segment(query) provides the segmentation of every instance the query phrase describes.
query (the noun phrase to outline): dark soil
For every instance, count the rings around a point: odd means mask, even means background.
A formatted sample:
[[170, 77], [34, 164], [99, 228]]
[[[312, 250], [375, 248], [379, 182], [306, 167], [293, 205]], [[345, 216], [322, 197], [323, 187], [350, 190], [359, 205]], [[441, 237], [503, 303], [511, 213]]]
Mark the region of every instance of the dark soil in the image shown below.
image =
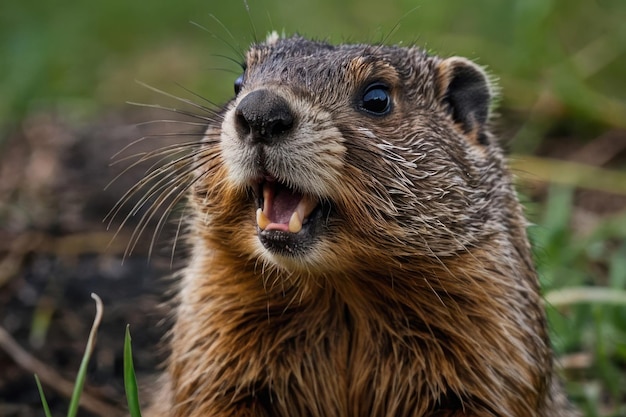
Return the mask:
[[[49, 114], [33, 115], [0, 144], [0, 325], [31, 355], [72, 382], [80, 365], [95, 311], [91, 293], [99, 294], [104, 304], [104, 314], [88, 373], [86, 391], [95, 397], [124, 409], [125, 399], [123, 387], [122, 360], [125, 326], [130, 323], [136, 369], [141, 385], [148, 387], [166, 354], [159, 341], [167, 330], [167, 281], [184, 256], [178, 248], [172, 260], [170, 244], [176, 225], [169, 221], [148, 260], [149, 238], [142, 239], [130, 255], [124, 255], [141, 213], [129, 220], [114, 239], [115, 231], [130, 208], [122, 210], [109, 231], [103, 219], [124, 193], [143, 176], [146, 166], [132, 169], [106, 189], [107, 185], [124, 167], [111, 167], [111, 157], [129, 143], [146, 134], [147, 128], [132, 127], [136, 121], [153, 120], [154, 116], [139, 113], [134, 119], [113, 114], [96, 123], [80, 127], [70, 126], [60, 117]], [[43, 412], [32, 371], [25, 369], [0, 349], [0, 416], [42, 416]], [[57, 393], [53, 382], [43, 385], [54, 416], [65, 416], [70, 399]], [[177, 138], [164, 139], [153, 138], [134, 147], [134, 153], [158, 147]], [[156, 226], [153, 220], [145, 230], [150, 237]], [[78, 415], [94, 415], [81, 409]]]

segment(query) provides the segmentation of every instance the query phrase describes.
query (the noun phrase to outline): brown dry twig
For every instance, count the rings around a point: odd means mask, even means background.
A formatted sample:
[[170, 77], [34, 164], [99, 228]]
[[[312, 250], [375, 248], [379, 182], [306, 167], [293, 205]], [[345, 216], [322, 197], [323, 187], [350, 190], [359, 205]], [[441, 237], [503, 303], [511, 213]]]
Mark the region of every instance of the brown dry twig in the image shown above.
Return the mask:
[[616, 170], [612, 170], [601, 168], [579, 163], [526, 155], [514, 155], [511, 159], [511, 166], [518, 178], [524, 181], [532, 181], [548, 182], [608, 192], [619, 195], [626, 195], [626, 173]]

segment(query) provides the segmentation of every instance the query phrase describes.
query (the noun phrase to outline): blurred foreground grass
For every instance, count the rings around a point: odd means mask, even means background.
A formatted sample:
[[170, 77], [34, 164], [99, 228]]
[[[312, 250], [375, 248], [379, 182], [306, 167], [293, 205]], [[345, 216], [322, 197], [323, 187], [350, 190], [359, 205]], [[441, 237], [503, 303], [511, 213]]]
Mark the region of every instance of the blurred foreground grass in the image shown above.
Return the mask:
[[[626, 128], [626, 0], [530, 0], [420, 1], [394, 0], [383, 5], [372, 0], [338, 2], [293, 0], [288, 4], [277, 0], [250, 1], [249, 14], [243, 1], [225, 2], [192, 0], [139, 2], [122, 0], [82, 2], [76, 0], [0, 2], [0, 132], [8, 132], [26, 116], [38, 111], [53, 111], [78, 124], [112, 108], [120, 108], [126, 100], [163, 103], [165, 99], [136, 84], [135, 79], [177, 93], [176, 82], [218, 103], [230, 96], [241, 50], [250, 42], [272, 29], [340, 42], [355, 41], [418, 44], [442, 55], [465, 55], [488, 67], [498, 78], [502, 90], [500, 130], [509, 148], [518, 155], [559, 149], [555, 154], [567, 159], [570, 149], [578, 149], [613, 131], [623, 140]], [[624, 207], [594, 216], [591, 221], [576, 207], [573, 187], [552, 185], [543, 199], [529, 197], [529, 214], [536, 225], [530, 229], [546, 294], [553, 295], [569, 287], [600, 287], [614, 290], [618, 294], [626, 288], [626, 211]], [[575, 301], [548, 308], [556, 348], [566, 363], [570, 390], [589, 415], [626, 415], [626, 305], [613, 301]], [[619, 149], [599, 165], [612, 170], [609, 175], [600, 170], [587, 178], [586, 189], [608, 191], [624, 197], [626, 156]], [[537, 166], [522, 160], [514, 168], [532, 174]]]
[[602, 219], [589, 230], [577, 231], [571, 226], [576, 214], [573, 208], [573, 189], [562, 186], [552, 186], [540, 214], [536, 216], [539, 223], [528, 229], [535, 249], [538, 267], [547, 301], [548, 315], [552, 333], [552, 339], [561, 363], [565, 369], [568, 391], [584, 410], [586, 416], [626, 416], [626, 211]]

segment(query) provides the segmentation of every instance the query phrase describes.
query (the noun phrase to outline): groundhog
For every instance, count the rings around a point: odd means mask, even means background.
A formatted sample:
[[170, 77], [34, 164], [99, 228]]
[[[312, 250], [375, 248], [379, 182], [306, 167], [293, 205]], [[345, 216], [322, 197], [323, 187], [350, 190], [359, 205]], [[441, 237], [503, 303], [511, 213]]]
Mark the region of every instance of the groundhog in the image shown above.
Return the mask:
[[555, 371], [544, 310], [523, 216], [501, 149], [489, 126], [494, 89], [489, 76], [477, 65], [463, 57], [439, 58], [418, 48], [363, 44], [333, 45], [296, 36], [283, 38], [271, 34], [265, 42], [253, 45], [246, 54], [243, 73], [235, 82], [235, 98], [209, 116], [207, 130], [189, 157], [175, 163], [176, 186], [189, 189], [185, 236], [191, 248], [189, 261], [180, 278], [166, 372], [148, 415], [192, 417], [250, 416], [313, 417], [369, 416], [434, 416], [568, 417], [577, 415], [566, 399]]

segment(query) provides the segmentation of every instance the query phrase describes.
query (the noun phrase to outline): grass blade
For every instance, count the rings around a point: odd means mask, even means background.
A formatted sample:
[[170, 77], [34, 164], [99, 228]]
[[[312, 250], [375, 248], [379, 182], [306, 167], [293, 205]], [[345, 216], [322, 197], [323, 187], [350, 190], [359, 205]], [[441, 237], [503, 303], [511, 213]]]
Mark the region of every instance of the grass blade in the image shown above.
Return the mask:
[[545, 295], [545, 299], [548, 304], [554, 307], [559, 308], [567, 307], [579, 303], [596, 303], [610, 305], [626, 306], [626, 290], [622, 290], [600, 287], [570, 287], [551, 291]]
[[132, 356], [131, 335], [130, 337], [129, 325], [127, 325], [126, 329], [124, 345], [124, 384], [129, 410], [131, 417], [141, 417], [139, 402], [138, 391]]
[[75, 383], [74, 388], [67, 415], [69, 417], [75, 417], [78, 410], [80, 397], [85, 382], [88, 364], [89, 360], [94, 349], [97, 331], [102, 318], [103, 308], [101, 299], [96, 294], [92, 293], [91, 296], [96, 302], [96, 315], [90, 331], [87, 344]]
[[52, 417], [47, 401], [44, 394], [42, 386], [38, 377], [36, 373], [34, 376], [37, 385], [41, 400], [44, 411], [46, 417]]

